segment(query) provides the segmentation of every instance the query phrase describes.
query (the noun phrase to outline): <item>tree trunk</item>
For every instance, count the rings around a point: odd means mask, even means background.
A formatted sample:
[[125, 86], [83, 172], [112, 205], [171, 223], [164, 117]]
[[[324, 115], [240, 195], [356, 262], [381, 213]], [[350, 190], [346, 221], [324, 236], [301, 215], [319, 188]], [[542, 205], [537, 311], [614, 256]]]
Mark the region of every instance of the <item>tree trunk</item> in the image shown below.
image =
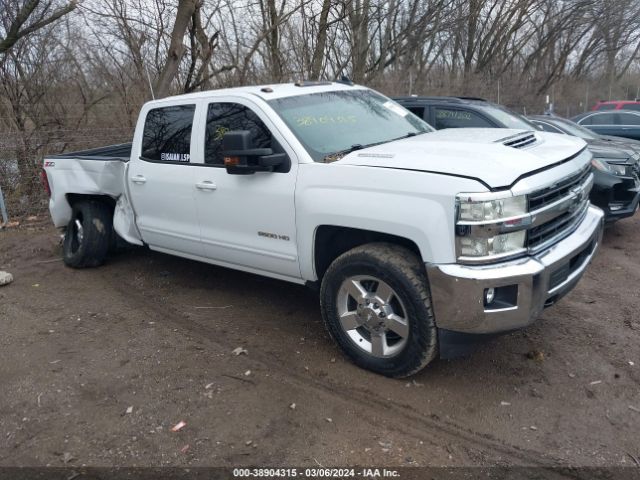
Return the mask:
[[323, 3], [318, 26], [318, 39], [313, 54], [310, 79], [319, 79], [322, 72], [323, 58], [324, 60], [327, 37], [328, 25], [328, 18], [332, 0], [324, 0]]
[[176, 20], [171, 35], [171, 39], [166, 61], [161, 71], [154, 90], [155, 98], [161, 98], [167, 96], [170, 90], [170, 86], [177, 74], [180, 63], [185, 52], [185, 48], [183, 44], [183, 40], [188, 27], [197, 5], [197, 0], [179, 0], [176, 16]]
[[352, 39], [351, 52], [353, 72], [352, 75], [352, 80], [357, 83], [364, 83], [366, 70], [369, 39], [369, 12], [370, 0], [352, 0], [349, 4], [350, 11], [349, 14]]

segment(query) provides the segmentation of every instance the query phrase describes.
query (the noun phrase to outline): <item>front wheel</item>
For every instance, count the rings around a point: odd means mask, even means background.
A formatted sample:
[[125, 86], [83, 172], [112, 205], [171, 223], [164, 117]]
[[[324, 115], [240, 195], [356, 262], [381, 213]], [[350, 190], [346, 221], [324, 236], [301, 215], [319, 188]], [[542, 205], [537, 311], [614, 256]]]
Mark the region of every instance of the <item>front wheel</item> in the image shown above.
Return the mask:
[[71, 219], [67, 227], [63, 244], [63, 256], [65, 264], [74, 268], [96, 267], [103, 263], [108, 253], [112, 238], [112, 209], [104, 203], [91, 200], [77, 202], [73, 206]]
[[376, 243], [361, 246], [344, 253], [331, 264], [323, 279], [321, 289], [321, 307], [326, 328], [345, 354], [359, 366], [390, 377], [404, 377], [414, 374], [423, 368], [437, 356], [437, 333], [426, 275], [419, 257], [409, 250], [392, 244]]

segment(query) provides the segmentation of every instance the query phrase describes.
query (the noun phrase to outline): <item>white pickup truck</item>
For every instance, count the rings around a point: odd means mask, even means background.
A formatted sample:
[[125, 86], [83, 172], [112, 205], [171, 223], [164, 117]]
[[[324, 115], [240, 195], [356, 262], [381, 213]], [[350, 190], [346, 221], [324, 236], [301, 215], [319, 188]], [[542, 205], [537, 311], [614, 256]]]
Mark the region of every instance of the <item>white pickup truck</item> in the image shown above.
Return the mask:
[[592, 184], [591, 157], [582, 140], [548, 133], [495, 129], [435, 130], [392, 100], [368, 88], [340, 82], [303, 82], [291, 84], [236, 88], [190, 94], [150, 102], [143, 106], [132, 143], [45, 158], [43, 178], [50, 192], [50, 209], [55, 226], [65, 229], [64, 260], [71, 267], [97, 266], [105, 260], [115, 231], [125, 241], [151, 249], [291, 282], [319, 286], [322, 313], [327, 329], [346, 355], [360, 366], [388, 376], [400, 377], [414, 374], [439, 355], [449, 357], [475, 339], [524, 327], [575, 286], [597, 249], [602, 234], [603, 212], [589, 204], [588, 195]]

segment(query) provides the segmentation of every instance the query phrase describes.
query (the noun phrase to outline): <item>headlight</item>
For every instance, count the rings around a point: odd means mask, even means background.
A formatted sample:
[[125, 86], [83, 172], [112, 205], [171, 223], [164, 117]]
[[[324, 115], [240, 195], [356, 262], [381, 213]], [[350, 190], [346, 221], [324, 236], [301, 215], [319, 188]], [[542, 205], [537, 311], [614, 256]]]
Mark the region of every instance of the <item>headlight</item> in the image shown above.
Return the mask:
[[492, 221], [522, 215], [527, 213], [527, 202], [525, 196], [509, 197], [501, 199], [483, 200], [477, 200], [465, 199], [465, 194], [460, 194], [458, 198], [459, 211], [458, 220], [463, 221], [475, 222]]
[[457, 199], [456, 240], [457, 254], [461, 262], [480, 263], [517, 255], [525, 251], [526, 233], [523, 229], [529, 219], [527, 197], [523, 196], [500, 197], [497, 193], [475, 194], [458, 194]]
[[511, 233], [502, 234], [486, 238], [460, 237], [460, 255], [463, 257], [478, 257], [502, 255], [515, 252], [523, 248], [526, 236], [526, 231], [523, 230]]
[[593, 158], [591, 164], [598, 170], [619, 176], [627, 176], [627, 166], [624, 164], [618, 164], [608, 163], [605, 159]]

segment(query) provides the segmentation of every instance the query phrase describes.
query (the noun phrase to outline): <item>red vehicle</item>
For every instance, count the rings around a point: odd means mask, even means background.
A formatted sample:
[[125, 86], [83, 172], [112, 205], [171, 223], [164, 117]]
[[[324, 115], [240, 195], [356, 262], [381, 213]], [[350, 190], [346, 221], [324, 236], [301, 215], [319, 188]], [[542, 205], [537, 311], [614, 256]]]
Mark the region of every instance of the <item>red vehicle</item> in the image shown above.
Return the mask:
[[600, 110], [618, 110], [622, 109], [631, 110], [636, 110], [640, 111], [640, 101], [619, 100], [617, 101], [599, 101], [592, 109], [593, 111]]

